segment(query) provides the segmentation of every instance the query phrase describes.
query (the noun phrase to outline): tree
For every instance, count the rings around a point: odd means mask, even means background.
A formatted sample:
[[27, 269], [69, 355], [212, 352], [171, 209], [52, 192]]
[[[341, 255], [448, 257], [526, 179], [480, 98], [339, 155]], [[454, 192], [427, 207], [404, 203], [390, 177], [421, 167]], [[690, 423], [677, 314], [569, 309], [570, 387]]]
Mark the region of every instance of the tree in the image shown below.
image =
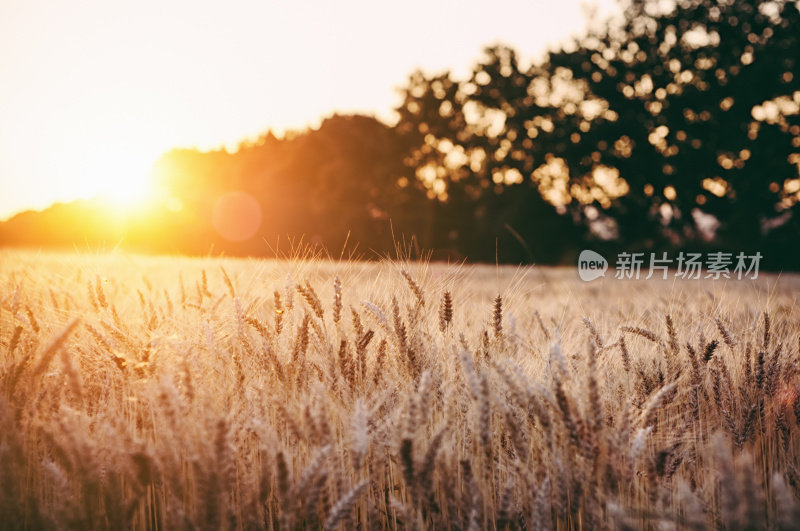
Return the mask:
[[447, 76], [412, 76], [400, 113], [402, 130], [421, 135], [410, 163], [442, 200], [466, 203], [465, 217], [501, 220], [509, 210], [527, 204], [524, 239], [537, 240], [535, 218], [550, 220], [547, 203], [587, 230], [562, 231], [578, 246], [583, 238], [615, 239], [619, 245], [642, 249], [701, 245], [714, 236], [714, 245], [735, 249], [771, 249], [777, 266], [800, 263], [800, 254], [789, 255], [787, 249], [800, 233], [797, 214], [800, 197], [800, 70], [799, 15], [797, 3], [782, 1], [737, 2], [710, 0], [684, 0], [670, 6], [654, 0], [631, 0], [621, 23], [612, 23], [548, 57], [540, 64], [522, 68], [513, 49], [502, 47], [489, 48], [470, 78], [456, 83]]
[[[581, 235], [571, 218], [563, 216], [563, 206], [544, 200], [535, 180], [525, 177], [532, 170], [533, 144], [518, 137], [514, 114], [525, 107], [521, 101], [532, 76], [518, 70], [513, 50], [506, 48], [489, 48], [486, 62], [478, 65], [470, 81], [456, 82], [446, 73], [428, 78], [418, 72], [411, 76], [401, 105], [397, 110], [400, 117], [397, 127], [412, 147], [405, 159], [434, 200], [431, 233], [436, 235], [433, 247], [456, 246], [472, 260], [492, 261], [554, 263], [564, 259], [564, 254]], [[522, 148], [513, 149], [508, 137], [519, 138]]]
[[[171, 226], [182, 235], [178, 238], [166, 231], [169, 241], [182, 241], [189, 244], [191, 252], [207, 252], [209, 246], [233, 254], [263, 255], [280, 239], [302, 240], [319, 245], [336, 256], [348, 241], [351, 249], [359, 244], [359, 252], [385, 254], [393, 250], [393, 228], [397, 238], [419, 234], [425, 226], [425, 191], [405, 176], [407, 169], [401, 162], [405, 149], [395, 129], [371, 117], [336, 115], [325, 120], [318, 129], [289, 134], [280, 140], [269, 133], [255, 142], [242, 144], [234, 154], [221, 150], [204, 153], [193, 150], [177, 150], [164, 157], [159, 165], [170, 193], [181, 201], [182, 210], [166, 217], [162, 225]], [[221, 195], [235, 190], [245, 192], [257, 200], [261, 210], [261, 225], [257, 233], [244, 242], [231, 242], [216, 234], [211, 221], [214, 204]]]
[[[549, 69], [567, 68], [575, 81], [585, 87], [588, 97], [601, 101], [604, 113], [588, 119], [588, 130], [583, 141], [596, 159], [596, 164], [617, 168], [632, 190], [615, 203], [611, 213], [619, 222], [624, 239], [636, 241], [643, 226], [652, 231], [652, 221], [658, 221], [674, 243], [695, 239], [702, 233], [703, 213], [713, 215], [719, 222], [718, 243], [753, 248], [763, 243], [766, 229], [786, 223], [797, 213], [800, 128], [798, 124], [800, 43], [796, 29], [800, 20], [796, 3], [783, 2], [750, 2], [682, 1], [672, 10], [660, 11], [657, 2], [636, 0], [629, 5], [623, 27], [585, 39], [575, 51], [552, 54]], [[651, 220], [643, 225], [635, 220]]]

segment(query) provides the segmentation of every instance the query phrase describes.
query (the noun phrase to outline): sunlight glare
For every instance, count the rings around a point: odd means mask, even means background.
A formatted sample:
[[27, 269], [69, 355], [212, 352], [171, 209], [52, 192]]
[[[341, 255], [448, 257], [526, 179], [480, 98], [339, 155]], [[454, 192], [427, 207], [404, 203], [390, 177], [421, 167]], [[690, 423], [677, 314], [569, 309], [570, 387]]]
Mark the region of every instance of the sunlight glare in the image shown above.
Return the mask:
[[83, 195], [88, 197], [97, 196], [120, 208], [131, 209], [140, 207], [153, 198], [153, 184], [149, 175], [152, 163], [145, 157], [133, 152], [127, 152], [123, 149], [115, 149], [115, 146], [105, 146], [99, 148], [81, 164], [81, 170], [77, 179], [80, 183]]

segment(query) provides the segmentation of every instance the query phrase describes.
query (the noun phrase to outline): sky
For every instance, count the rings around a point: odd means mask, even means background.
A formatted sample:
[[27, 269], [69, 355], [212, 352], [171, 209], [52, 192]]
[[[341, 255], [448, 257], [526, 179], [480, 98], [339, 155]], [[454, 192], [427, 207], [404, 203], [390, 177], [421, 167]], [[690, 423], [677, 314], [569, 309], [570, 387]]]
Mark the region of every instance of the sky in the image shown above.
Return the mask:
[[537, 60], [548, 50], [585, 31], [588, 22], [586, 6], [597, 5], [598, 19], [617, 12], [614, 0], [441, 1], [411, 0], [384, 3], [376, 0], [221, 2], [197, 0], [119, 2], [115, 0], [0, 0], [0, 221], [26, 209], [40, 209], [56, 202], [99, 196], [130, 203], [147, 193], [148, 171], [163, 153], [175, 147], [219, 148], [257, 137], [270, 129], [277, 132], [315, 126], [332, 113], [362, 112], [390, 121], [392, 108], [399, 103], [398, 90], [415, 68], [434, 74], [448, 69], [458, 76], [466, 76], [486, 45], [501, 43], [513, 46], [524, 61]]

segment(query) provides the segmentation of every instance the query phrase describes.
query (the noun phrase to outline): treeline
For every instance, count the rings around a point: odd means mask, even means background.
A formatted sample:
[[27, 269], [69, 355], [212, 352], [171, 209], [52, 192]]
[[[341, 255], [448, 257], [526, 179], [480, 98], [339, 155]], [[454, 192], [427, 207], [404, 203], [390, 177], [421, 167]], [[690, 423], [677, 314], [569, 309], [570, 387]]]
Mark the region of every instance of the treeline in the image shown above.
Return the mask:
[[[56, 205], [40, 213], [29, 212], [16, 216], [0, 226], [0, 237], [4, 243], [67, 246], [102, 243], [107, 247], [121, 246], [136, 251], [198, 254], [217, 253], [260, 256], [292, 252], [292, 248], [320, 247], [338, 255], [342, 249], [368, 259], [391, 249], [395, 227], [397, 241], [408, 241], [430, 229], [431, 203], [422, 187], [411, 181], [399, 182], [409, 171], [403, 164], [405, 148], [395, 129], [367, 116], [335, 116], [325, 120], [319, 128], [278, 138], [270, 133], [253, 142], [242, 144], [233, 154], [223, 150], [204, 152], [191, 149], [178, 149], [165, 154], [152, 171], [161, 189], [160, 197], [145, 210], [119, 214], [101, 200]], [[245, 193], [257, 203], [260, 214], [255, 231], [242, 240], [227, 238], [219, 223], [236, 222], [243, 213], [229, 209], [221, 214], [214, 210], [230, 192]]]
[[[167, 154], [158, 166], [170, 194], [148, 215], [123, 225], [125, 244], [144, 250], [206, 253], [211, 248], [229, 253], [264, 255], [279, 237], [301, 238], [337, 253], [349, 235], [366, 257], [389, 252], [398, 241], [479, 261], [571, 263], [581, 248], [646, 251], [719, 249], [762, 253], [772, 268], [800, 268], [798, 205], [800, 198], [800, 13], [796, 2], [774, 1], [735, 2], [711, 0], [679, 1], [673, 8], [648, 0], [632, 0], [626, 7], [624, 21], [592, 34], [530, 66], [522, 65], [512, 48], [487, 48], [468, 78], [413, 73], [404, 87], [396, 124], [390, 126], [364, 116], [336, 116], [325, 121], [320, 128], [279, 139], [269, 134], [233, 153], [183, 150]], [[230, 190], [242, 190], [257, 199], [262, 221], [254, 235], [238, 243], [222, 237], [212, 223], [216, 200]], [[50, 243], [62, 236], [45, 229], [47, 213], [9, 221], [0, 228], [1, 241]]]

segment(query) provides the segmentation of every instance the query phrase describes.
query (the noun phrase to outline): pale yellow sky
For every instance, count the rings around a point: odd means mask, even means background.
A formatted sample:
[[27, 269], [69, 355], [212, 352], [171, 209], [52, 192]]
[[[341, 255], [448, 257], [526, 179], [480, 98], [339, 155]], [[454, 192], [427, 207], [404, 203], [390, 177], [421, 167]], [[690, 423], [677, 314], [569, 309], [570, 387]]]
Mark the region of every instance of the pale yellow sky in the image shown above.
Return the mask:
[[119, 2], [112, 0], [0, 0], [0, 220], [28, 208], [43, 208], [56, 201], [101, 195], [134, 196], [154, 161], [173, 146], [196, 146], [206, 149], [254, 137], [272, 127], [276, 131], [318, 124], [321, 118], [336, 112], [366, 112], [388, 119], [397, 100], [396, 90], [416, 67], [433, 73], [447, 68], [464, 76], [487, 44], [500, 42], [514, 46], [524, 60], [539, 57], [546, 48], [583, 31], [587, 23], [582, 5], [599, 4], [600, 15], [616, 12], [614, 0], [449, 1], [411, 0], [390, 3], [373, 0], [213, 2], [200, 0]]

